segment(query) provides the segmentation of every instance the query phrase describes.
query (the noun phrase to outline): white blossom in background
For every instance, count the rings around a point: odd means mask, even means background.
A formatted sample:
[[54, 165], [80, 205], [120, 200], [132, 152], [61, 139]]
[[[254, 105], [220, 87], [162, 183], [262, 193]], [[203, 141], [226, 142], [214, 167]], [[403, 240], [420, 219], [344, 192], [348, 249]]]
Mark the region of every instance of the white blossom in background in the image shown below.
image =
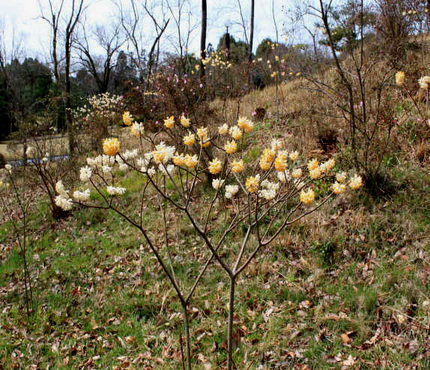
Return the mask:
[[271, 200], [275, 198], [280, 187], [280, 184], [278, 183], [271, 182], [267, 180], [261, 181], [261, 185], [262, 189], [258, 192], [260, 196], [267, 200]]
[[32, 157], [35, 153], [36, 151], [34, 147], [30, 146], [29, 146], [26, 151], [26, 155], [29, 157]]
[[281, 140], [279, 139], [273, 139], [271, 142], [271, 149], [274, 150], [278, 150], [282, 149], [282, 147], [283, 145]]
[[73, 198], [78, 201], [85, 201], [89, 200], [90, 196], [90, 189], [87, 189], [83, 191], [75, 191], [73, 194]]
[[112, 172], [112, 167], [111, 167], [107, 165], [103, 165], [102, 168], [103, 173], [108, 174]]
[[89, 181], [92, 175], [92, 170], [89, 166], [85, 166], [80, 169], [80, 180], [85, 183]]
[[218, 127], [218, 131], [220, 135], [224, 135], [228, 133], [229, 131], [229, 127], [226, 123]]
[[212, 187], [216, 190], [220, 189], [223, 185], [225, 181], [226, 180], [218, 179], [214, 179], [212, 182]]
[[148, 166], [151, 160], [152, 159], [144, 158], [138, 158], [136, 161], [137, 165], [140, 169], [141, 172], [146, 172], [148, 170]]
[[237, 194], [239, 190], [239, 186], [237, 185], [227, 185], [225, 188], [225, 196], [227, 199], [231, 199], [232, 198]]
[[347, 173], [345, 172], [341, 172], [336, 174], [336, 180], [340, 183], [344, 183], [346, 181], [347, 177]]
[[[126, 160], [137, 158], [138, 154], [138, 150], [136, 149], [132, 150], [126, 150], [123, 154], [123, 158]], [[119, 155], [118, 157], [117, 155], [117, 161], [118, 159]]]
[[116, 195], [123, 195], [125, 193], [126, 189], [122, 187], [120, 187], [108, 186], [107, 189], [108, 194], [113, 196]]
[[170, 165], [165, 166], [161, 164], [158, 167], [158, 168], [162, 174], [167, 176], [170, 175], [170, 176], [173, 175], [176, 169], [176, 167], [172, 164], [168, 164]]

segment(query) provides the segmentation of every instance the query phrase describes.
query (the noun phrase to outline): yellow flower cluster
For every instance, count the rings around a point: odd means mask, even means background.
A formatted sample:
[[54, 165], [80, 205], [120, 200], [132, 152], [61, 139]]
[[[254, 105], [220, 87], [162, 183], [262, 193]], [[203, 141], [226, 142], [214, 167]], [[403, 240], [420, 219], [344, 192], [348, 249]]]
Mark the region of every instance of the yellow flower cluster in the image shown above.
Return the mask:
[[254, 176], [251, 176], [246, 179], [245, 186], [246, 190], [250, 193], [254, 193], [258, 191], [260, 180], [260, 176], [258, 175]]
[[305, 204], [308, 205], [312, 204], [314, 202], [315, 198], [315, 194], [313, 190], [311, 189], [307, 189], [309, 190], [302, 190], [300, 194], [300, 201]]
[[[201, 61], [204, 66], [208, 67], [210, 66], [214, 68], [217, 67], [222, 70], [223, 69], [227, 69], [231, 68], [232, 64], [228, 61], [223, 60], [224, 54], [225, 56], [224, 50], [219, 50], [221, 51], [215, 52], [210, 54], [210, 56], [204, 59], [200, 58]], [[195, 65], [195, 69], [198, 71], [200, 67], [199, 65]], [[194, 74], [194, 71], [192, 71], [192, 74]]]
[[164, 120], [164, 126], [169, 129], [173, 127], [175, 122], [174, 120], [174, 116], [171, 116], [169, 117]]
[[288, 153], [284, 151], [283, 152], [279, 152], [275, 160], [275, 167], [276, 171], [280, 172], [284, 172], [287, 168], [287, 157]]
[[421, 89], [428, 90], [429, 88], [430, 80], [430, 76], [422, 76], [418, 81], [419, 84]]
[[215, 160], [209, 162], [209, 164], [208, 168], [210, 173], [213, 174], [217, 174], [221, 172], [222, 168], [222, 162], [217, 158], [213, 159]]
[[144, 132], [144, 128], [142, 123], [140, 123], [134, 122], [132, 126], [131, 127], [131, 134], [136, 137], [138, 137], [142, 136]]
[[237, 150], [237, 145], [236, 141], [232, 140], [225, 144], [224, 149], [225, 150], [227, 154], [234, 154]]
[[349, 185], [351, 189], [355, 190], [361, 187], [363, 184], [361, 176], [355, 175], [350, 179]]
[[120, 141], [116, 138], [108, 138], [103, 141], [103, 150], [106, 155], [111, 156], [115, 156], [120, 150]]
[[336, 163], [333, 157], [327, 161], [321, 164], [320, 167], [321, 171], [325, 173], [326, 173], [332, 170], [334, 167]]
[[201, 139], [205, 137], [205, 135], [206, 137], [208, 133], [207, 129], [208, 131], [207, 127], [201, 127], [197, 129], [197, 136]]
[[133, 119], [131, 115], [128, 111], [125, 111], [123, 114], [123, 123], [128, 126], [131, 126], [133, 123]]
[[237, 161], [235, 160], [231, 162], [232, 172], [236, 173], [240, 173], [244, 170], [245, 166], [242, 159]]
[[340, 183], [344, 183], [346, 181], [347, 177], [347, 173], [345, 172], [341, 172], [336, 174], [336, 180]]
[[299, 156], [299, 152], [297, 151], [293, 151], [295, 152], [291, 152], [289, 155], [289, 158], [293, 161], [294, 161], [298, 160]]
[[249, 133], [253, 131], [254, 127], [254, 123], [250, 120], [245, 117], [239, 117], [238, 121], [237, 122], [238, 127], [244, 131], [245, 133]]
[[183, 115], [182, 115], [180, 119], [180, 122], [183, 127], [188, 128], [189, 128], [191, 124], [189, 119], [187, 118]]
[[325, 162], [320, 165], [317, 159], [313, 159], [309, 161], [307, 165], [309, 170], [309, 174], [312, 179], [319, 179], [324, 176], [323, 175], [327, 173], [332, 169], [334, 168], [335, 164], [335, 160], [332, 158]]
[[346, 191], [347, 188], [346, 184], [340, 183], [336, 181], [335, 181], [332, 186], [332, 189], [335, 194], [340, 194]]
[[157, 164], [166, 163], [171, 159], [173, 158], [175, 151], [175, 147], [171, 146], [166, 146], [164, 142], [161, 142], [161, 143], [155, 146], [155, 150], [151, 152], [152, 156], [154, 160]]
[[405, 82], [405, 73], [402, 71], [398, 71], [395, 76], [396, 85], [399, 86], [403, 86]]
[[190, 156], [192, 155], [187, 154], [184, 159], [184, 164], [190, 169], [191, 169], [195, 168], [198, 164], [199, 163], [198, 158], [196, 155]]
[[177, 166], [181, 166], [184, 165], [185, 161], [185, 155], [181, 153], [181, 154], [176, 153], [174, 157], [172, 159], [173, 163]]
[[241, 139], [241, 138], [243, 134], [242, 130], [237, 126], [234, 126], [230, 128], [229, 132], [231, 136], [233, 139], [237, 140]]
[[[273, 139], [270, 147], [264, 149], [259, 161], [260, 170], [269, 171], [273, 165], [278, 175], [279, 182], [270, 182], [266, 179], [260, 185], [260, 175], [247, 176], [244, 186], [248, 193], [257, 194], [265, 199], [270, 200], [275, 198], [282, 184], [293, 179], [298, 180], [294, 184], [299, 184], [298, 179], [303, 177], [303, 169], [299, 167], [288, 170], [288, 159], [296, 162], [299, 158], [299, 151], [288, 152], [282, 149], [282, 140]], [[167, 163], [168, 160], [172, 159], [173, 164], [180, 167], [184, 166], [191, 170], [199, 166], [199, 159], [197, 155], [174, 153], [174, 147], [167, 147], [162, 143], [151, 153], [153, 160], [157, 163]], [[229, 134], [234, 140], [227, 141], [224, 145], [224, 149], [227, 154], [235, 154], [239, 148], [236, 140], [242, 139], [243, 133], [251, 133], [254, 128], [253, 122], [245, 117], [239, 117], [237, 125], [229, 127], [226, 123], [218, 127], [218, 134], [223, 135]], [[347, 173], [336, 173], [336, 181], [330, 186], [334, 194], [341, 194], [346, 191], [348, 187], [352, 189], [357, 189], [362, 186], [362, 178], [356, 174], [347, 181]], [[336, 162], [333, 158], [321, 163], [314, 157], [306, 165], [311, 179], [320, 179], [335, 167]], [[207, 127], [199, 127], [194, 135], [191, 131], [183, 137], [183, 143], [189, 147], [193, 146], [198, 139], [203, 147], [210, 144]], [[105, 139], [103, 146], [104, 153], [110, 156], [115, 156], [120, 150], [119, 140], [115, 138]], [[301, 202], [306, 205], [312, 205], [315, 200], [315, 193], [312, 188], [301, 190], [299, 197]], [[223, 163], [221, 159], [215, 158], [209, 162], [207, 169], [211, 174], [216, 175], [221, 173], [223, 169]], [[245, 171], [245, 165], [242, 159], [230, 161], [231, 172], [237, 175]], [[164, 119], [164, 127], [173, 128], [175, 123], [174, 115]], [[233, 197], [239, 189], [235, 184], [234, 189], [230, 186], [226, 191], [226, 196]], [[190, 127], [190, 120], [183, 115], [180, 120], [182, 127]], [[124, 123], [132, 122], [132, 116], [126, 111], [123, 117]], [[140, 135], [143, 131], [143, 125], [132, 123], [133, 127]], [[402, 81], [402, 74], [398, 73], [395, 81], [400, 85]], [[219, 189], [222, 180], [215, 184]], [[430, 77], [428, 82], [423, 78], [422, 83], [430, 83]]]
[[210, 145], [210, 140], [208, 137], [208, 128], [206, 127], [201, 127], [197, 129], [197, 136], [199, 137], [201, 145], [204, 147], [206, 147]]
[[276, 154], [275, 151], [270, 148], [265, 148], [259, 162], [260, 168], [264, 171], [265, 171], [269, 170], [274, 159]]
[[184, 145], [189, 146], [189, 147], [193, 145], [194, 145], [195, 141], [195, 137], [194, 134], [190, 133], [189, 135], [183, 137], [183, 141]]
[[294, 179], [298, 179], [298, 178], [302, 177], [303, 173], [302, 169], [300, 168], [296, 168], [298, 169], [293, 170], [291, 174], [291, 175]]
[[309, 161], [307, 165], [309, 171], [311, 171], [317, 169], [319, 166], [319, 161], [317, 159], [313, 159]]
[[312, 179], [320, 179], [323, 175], [323, 173], [319, 167], [316, 168], [309, 171], [309, 174]]

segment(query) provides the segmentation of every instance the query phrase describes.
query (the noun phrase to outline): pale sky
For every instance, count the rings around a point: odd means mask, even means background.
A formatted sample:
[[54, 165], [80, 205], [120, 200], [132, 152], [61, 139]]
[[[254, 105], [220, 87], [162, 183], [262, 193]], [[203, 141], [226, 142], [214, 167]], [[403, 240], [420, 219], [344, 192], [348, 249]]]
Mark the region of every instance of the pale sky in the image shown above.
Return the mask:
[[[44, 61], [49, 60], [50, 34], [49, 26], [40, 17], [40, 10], [38, 0], [0, 0], [0, 20], [3, 24], [7, 46], [9, 49], [13, 40], [20, 40], [25, 56], [35, 56]], [[216, 46], [220, 37], [225, 31], [225, 26], [230, 24], [230, 31], [236, 39], [243, 39], [242, 29], [237, 24], [240, 20], [238, 9], [238, 0], [208, 0], [208, 35], [207, 42]], [[272, 12], [272, 0], [256, 0], [254, 49], [262, 39], [269, 37], [275, 40], [275, 30]], [[111, 0], [89, 0], [90, 4], [87, 10], [85, 24], [87, 28], [92, 25], [111, 24], [117, 13], [117, 9]], [[285, 26], [287, 18], [284, 11], [284, 6], [292, 7], [295, 1], [291, 0], [273, 0], [275, 15], [279, 33], [279, 40], [283, 41]], [[192, 21], [197, 25], [191, 35], [190, 52], [198, 51], [200, 32], [199, 22], [200, 12], [200, 0], [190, 0], [193, 16]], [[166, 50], [172, 50], [172, 44], [177, 36], [172, 18], [168, 30], [161, 41], [161, 49]], [[250, 0], [240, 0], [245, 17], [249, 16]], [[153, 25], [148, 21], [145, 31], [147, 35], [148, 45], [152, 39]], [[158, 4], [158, 0], [148, 0], [148, 3]], [[131, 0], [121, 0], [124, 5]], [[42, 4], [47, 4], [47, 0], [40, 0]], [[169, 1], [176, 4], [178, 0]], [[69, 4], [72, 0], [66, 0]]]

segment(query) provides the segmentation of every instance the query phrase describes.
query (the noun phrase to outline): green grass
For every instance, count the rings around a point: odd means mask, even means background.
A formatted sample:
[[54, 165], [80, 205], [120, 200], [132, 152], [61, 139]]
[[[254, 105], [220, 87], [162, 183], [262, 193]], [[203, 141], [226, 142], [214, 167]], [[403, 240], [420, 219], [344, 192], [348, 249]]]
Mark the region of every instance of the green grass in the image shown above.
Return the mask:
[[[389, 201], [376, 200], [362, 192], [348, 200], [348, 207], [337, 215], [330, 207], [323, 208], [318, 216], [291, 227], [270, 247], [260, 254], [239, 279], [237, 288], [236, 327], [241, 338], [240, 351], [234, 355], [238, 368], [277, 367], [292, 368], [296, 365], [325, 369], [338, 368], [351, 356], [359, 368], [378, 367], [382, 359], [390, 368], [400, 368], [406, 363], [415, 363], [425, 369], [430, 364], [423, 345], [430, 339], [427, 331], [430, 293], [428, 286], [430, 251], [428, 232], [430, 224], [430, 195], [429, 178], [420, 168], [393, 164], [394, 181], [407, 184], [394, 193]], [[23, 275], [21, 258], [10, 238], [11, 224], [0, 225], [0, 237], [13, 249], [2, 254], [0, 268], [1, 300], [6, 303], [0, 312], [0, 362], [6, 368], [36, 366], [67, 369], [82, 366], [109, 368], [135, 362], [134, 367], [181, 368], [179, 339], [182, 334], [181, 305], [141, 235], [117, 214], [96, 209], [74, 210], [72, 217], [55, 223], [40, 216], [47, 213], [47, 203], [42, 201], [38, 211], [31, 215], [28, 254], [35, 298], [35, 313], [26, 320], [23, 297]], [[200, 352], [216, 368], [222, 366], [225, 358], [228, 282], [227, 275], [215, 264], [211, 264], [191, 303], [193, 351], [196, 368], [203, 368]], [[169, 239], [176, 276], [183, 288], [190, 288], [209, 253], [185, 219], [169, 213], [170, 221]], [[139, 198], [133, 193], [145, 186], [140, 176], [129, 176], [120, 182], [131, 190], [124, 199], [131, 208]], [[157, 207], [147, 207], [144, 224], [154, 238], [160, 234], [160, 213]], [[237, 252], [239, 246], [234, 239], [227, 239], [227, 244]], [[322, 227], [320, 220], [329, 220], [335, 213], [338, 217]], [[376, 339], [364, 349], [367, 341], [376, 335]], [[215, 226], [210, 236], [220, 236]], [[163, 247], [160, 252], [166, 260], [167, 253]], [[343, 343], [345, 333], [351, 342]]]

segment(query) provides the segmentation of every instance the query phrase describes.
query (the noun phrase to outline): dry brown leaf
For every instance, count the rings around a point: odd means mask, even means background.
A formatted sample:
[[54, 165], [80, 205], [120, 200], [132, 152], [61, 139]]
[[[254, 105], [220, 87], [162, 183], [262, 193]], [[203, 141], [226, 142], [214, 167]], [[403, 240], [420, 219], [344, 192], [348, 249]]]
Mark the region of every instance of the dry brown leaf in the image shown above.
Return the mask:
[[347, 335], [349, 334], [344, 333], [340, 335], [342, 336], [341, 337], [343, 344], [347, 344], [351, 342], [351, 338]]

